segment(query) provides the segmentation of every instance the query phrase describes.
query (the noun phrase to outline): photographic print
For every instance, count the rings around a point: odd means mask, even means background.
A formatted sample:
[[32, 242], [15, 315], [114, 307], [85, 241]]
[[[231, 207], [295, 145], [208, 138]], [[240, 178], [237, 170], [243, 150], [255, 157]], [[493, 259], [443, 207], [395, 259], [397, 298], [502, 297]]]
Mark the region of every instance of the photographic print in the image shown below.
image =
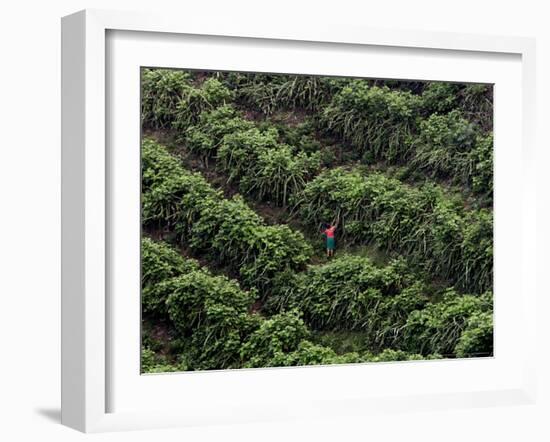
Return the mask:
[[148, 373], [485, 357], [493, 356], [493, 85], [344, 77], [141, 68], [141, 372]]

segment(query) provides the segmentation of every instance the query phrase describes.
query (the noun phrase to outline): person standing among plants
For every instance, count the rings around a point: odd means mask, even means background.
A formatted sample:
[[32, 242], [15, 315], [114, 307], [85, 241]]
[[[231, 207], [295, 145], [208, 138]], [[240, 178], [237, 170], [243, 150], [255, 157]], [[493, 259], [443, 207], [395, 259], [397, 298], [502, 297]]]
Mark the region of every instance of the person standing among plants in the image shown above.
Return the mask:
[[335, 242], [335, 236], [334, 236], [336, 228], [338, 223], [333, 223], [323, 230], [322, 232], [325, 236], [326, 242], [326, 249], [327, 257], [331, 257], [334, 256]]

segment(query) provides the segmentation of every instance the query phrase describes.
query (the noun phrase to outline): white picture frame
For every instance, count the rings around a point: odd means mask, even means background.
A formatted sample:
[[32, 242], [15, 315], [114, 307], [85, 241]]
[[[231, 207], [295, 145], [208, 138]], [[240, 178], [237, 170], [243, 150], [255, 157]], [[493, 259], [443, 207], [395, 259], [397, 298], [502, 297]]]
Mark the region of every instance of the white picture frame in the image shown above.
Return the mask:
[[[198, 16], [188, 19], [139, 13], [85, 10], [62, 19], [62, 424], [87, 432], [258, 421], [338, 415], [362, 415], [381, 408], [389, 412], [426, 409], [532, 403], [536, 393], [534, 347], [536, 296], [534, 259], [536, 255], [534, 145], [535, 47], [533, 39], [330, 26], [304, 25], [299, 28], [283, 24], [216, 22]], [[398, 51], [409, 58], [418, 71], [409, 78], [446, 79], [444, 64], [459, 56], [466, 63], [483, 63], [488, 59], [510, 60], [509, 71], [493, 69], [510, 91], [495, 100], [495, 109], [503, 109], [495, 123], [495, 146], [498, 142], [504, 171], [507, 164], [522, 164], [522, 187], [506, 186], [506, 175], [495, 170], [495, 206], [500, 203], [509, 220], [495, 226], [495, 238], [515, 230], [518, 235], [509, 249], [495, 247], [495, 260], [501, 267], [501, 274], [510, 279], [495, 283], [495, 356], [492, 360], [446, 361], [282, 369], [239, 370], [228, 373], [184, 373], [172, 375], [141, 376], [134, 370], [140, 342], [122, 351], [120, 342], [133, 342], [139, 316], [136, 304], [116, 304], [109, 292], [126, 280], [113, 277], [112, 265], [117, 263], [121, 248], [111, 246], [123, 236], [117, 224], [124, 216], [135, 217], [132, 207], [118, 205], [117, 192], [124, 192], [119, 166], [125, 164], [128, 182], [135, 178], [135, 150], [110, 149], [121, 143], [117, 134], [133, 134], [120, 140], [131, 144], [139, 130], [139, 102], [128, 103], [135, 108], [134, 113], [120, 120], [119, 102], [113, 106], [113, 84], [122, 84], [111, 66], [117, 63], [134, 68], [145, 58], [147, 42], [154, 40], [155, 59], [165, 67], [196, 67], [162, 58], [162, 54], [190, 39], [203, 45], [210, 38], [223, 45], [231, 41], [237, 47], [268, 45], [284, 55], [290, 48], [298, 52], [318, 47], [338, 53], [358, 50], [381, 54]], [[341, 379], [355, 380], [367, 371], [372, 376], [415, 379], [410, 389], [396, 381], [392, 391], [381, 381], [350, 394], [345, 382], [320, 394], [315, 387], [320, 378], [333, 387]], [[504, 296], [499, 306], [499, 287], [519, 290], [520, 324], [525, 344], [519, 349], [506, 322], [509, 310]], [[275, 386], [271, 392], [276, 397], [278, 382], [290, 385], [297, 396], [286, 402], [282, 396], [268, 405], [260, 403], [253, 390], [268, 383]], [[184, 380], [191, 397], [196, 396], [197, 402], [175, 404], [169, 396]], [[510, 253], [521, 255], [521, 278], [509, 275]], [[208, 65], [203, 59], [202, 68], [247, 69], [242, 63], [232, 64], [229, 59]], [[119, 342], [117, 326], [122, 320], [136, 321], [126, 327], [135, 331]], [[119, 274], [137, 273], [135, 254], [123, 257], [131, 266]], [[506, 200], [515, 196], [521, 201], [521, 211], [514, 215]], [[490, 79], [491, 75], [461, 73], [462, 81]], [[165, 397], [167, 406], [146, 408], [153, 398]], [[307, 73], [335, 73], [325, 66]], [[135, 58], [136, 36], [144, 50]], [[519, 127], [509, 128], [513, 117], [520, 117]], [[121, 306], [137, 313], [120, 316]], [[236, 391], [251, 393], [230, 401]], [[198, 398], [198, 391], [209, 391], [202, 403]], [[117, 373], [124, 360], [131, 361], [123, 372]], [[462, 381], [445, 378], [462, 372]], [[296, 60], [296, 73], [306, 73]], [[432, 379], [429, 390], [421, 379]], [[116, 120], [116, 130], [107, 126]], [[138, 404], [142, 392], [145, 404]], [[227, 389], [228, 379], [235, 390]], [[136, 95], [120, 95], [125, 100]], [[522, 109], [509, 109], [513, 103]]]

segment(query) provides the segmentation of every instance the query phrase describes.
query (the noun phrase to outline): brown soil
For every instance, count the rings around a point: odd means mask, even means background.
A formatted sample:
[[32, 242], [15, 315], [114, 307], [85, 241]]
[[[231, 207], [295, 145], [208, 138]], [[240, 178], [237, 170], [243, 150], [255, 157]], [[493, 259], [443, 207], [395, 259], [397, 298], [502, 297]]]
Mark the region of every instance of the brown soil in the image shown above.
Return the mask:
[[278, 111], [270, 115], [267, 119], [274, 123], [281, 123], [286, 125], [290, 127], [294, 127], [305, 122], [309, 118], [312, 116], [312, 112], [308, 111], [304, 109], [297, 109], [292, 111]]

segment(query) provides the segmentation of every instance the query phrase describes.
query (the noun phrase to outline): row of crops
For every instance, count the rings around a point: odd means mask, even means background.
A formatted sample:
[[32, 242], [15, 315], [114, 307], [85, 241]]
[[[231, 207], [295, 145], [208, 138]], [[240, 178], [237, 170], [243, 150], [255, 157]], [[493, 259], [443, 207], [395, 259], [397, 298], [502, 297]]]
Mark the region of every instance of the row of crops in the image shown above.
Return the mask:
[[[142, 142], [142, 223], [149, 237], [142, 241], [142, 297], [144, 324], [142, 370], [148, 372], [482, 356], [492, 355], [492, 96], [487, 86], [326, 78], [302, 76], [190, 72], [146, 68], [142, 73], [142, 123], [147, 135]], [[318, 236], [319, 223], [338, 221], [339, 254], [329, 262], [320, 258]], [[266, 222], [265, 215], [276, 210], [278, 223]], [[373, 248], [384, 256], [383, 262], [370, 256]]]
[[255, 297], [254, 292], [241, 289], [238, 283], [223, 276], [216, 276], [193, 260], [184, 258], [165, 243], [144, 239], [142, 243], [144, 264], [149, 270], [143, 277], [143, 304], [144, 312], [168, 319], [173, 325], [179, 336], [172, 345], [178, 353], [177, 363], [171, 365], [154, 355], [150, 349], [144, 351], [145, 362], [150, 371], [279, 366], [394, 360], [418, 359], [422, 356], [395, 350], [384, 352], [376, 356], [367, 352], [338, 355], [331, 349], [311, 342], [312, 332], [295, 309], [266, 318], [248, 310]]
[[[438, 185], [430, 184], [414, 187], [380, 173], [365, 173], [355, 169], [349, 170], [342, 168], [329, 169], [313, 177], [320, 167], [319, 157], [314, 154], [293, 153], [289, 146], [277, 143], [275, 135], [271, 132], [263, 133], [256, 128], [227, 132], [227, 127], [239, 127], [241, 120], [224, 106], [214, 111], [201, 114], [201, 120], [205, 123], [198, 129], [193, 125], [188, 149], [202, 152], [199, 146], [209, 146], [208, 154], [213, 155], [214, 146], [218, 146], [216, 164], [227, 177], [228, 182], [238, 181], [240, 192], [261, 200], [268, 197], [277, 204], [285, 205], [289, 202], [299, 218], [313, 230], [321, 220], [340, 220], [343, 238], [354, 244], [374, 243], [380, 248], [409, 257], [426, 271], [449, 280], [460, 289], [478, 293], [491, 288], [492, 280], [492, 211], [485, 208], [465, 210], [460, 199], [448, 197]], [[168, 207], [155, 207], [157, 212], [146, 216], [170, 223], [173, 215]], [[228, 118], [223, 125], [211, 125], [211, 116], [221, 114]], [[156, 194], [156, 205], [169, 203], [160, 190]], [[144, 146], [144, 162], [163, 161], [157, 158], [148, 159], [149, 149]], [[179, 177], [167, 185], [173, 186], [184, 179]], [[200, 135], [201, 143], [197, 143], [196, 133]], [[146, 201], [146, 211], [153, 202]], [[148, 178], [144, 173], [145, 186]]]
[[297, 212], [304, 222], [314, 225], [318, 219], [333, 219], [335, 213], [342, 222], [341, 235], [353, 243], [363, 243], [374, 242], [379, 247], [409, 258], [410, 262], [416, 263], [429, 273], [449, 281], [458, 288], [469, 292], [480, 293], [492, 287], [493, 252], [492, 247], [492, 211], [485, 209], [465, 210], [460, 201], [446, 196], [438, 186], [426, 184], [418, 188], [406, 185], [398, 180], [379, 173], [364, 174], [355, 170], [348, 171], [341, 168], [325, 171], [307, 184], [302, 192], [296, 195]]
[[[152, 128], [172, 128], [178, 131], [179, 137], [206, 156], [216, 155], [224, 136], [235, 132], [248, 143], [265, 143], [273, 151], [278, 136], [285, 141], [286, 133], [264, 131], [264, 137], [254, 130], [255, 124], [237, 115], [232, 105], [250, 107], [267, 117], [279, 109], [306, 109], [311, 111], [309, 122], [318, 131], [340, 137], [349, 144], [365, 165], [381, 161], [390, 164], [404, 165], [432, 179], [454, 183], [479, 197], [485, 204], [492, 201], [492, 99], [490, 89], [483, 85], [458, 85], [446, 83], [430, 83], [419, 93], [372, 84], [364, 80], [356, 80], [292, 76], [276, 76], [217, 73], [200, 83], [188, 72], [160, 70], [144, 70], [142, 86], [142, 113], [144, 126]], [[282, 162], [302, 162], [306, 170], [305, 175], [313, 173], [318, 169], [318, 158], [291, 158], [290, 153], [305, 154], [312, 150], [311, 136], [294, 141], [292, 147], [286, 146], [290, 152], [278, 152]], [[267, 165], [276, 166], [277, 161], [266, 154], [261, 158]], [[204, 111], [213, 110], [225, 104], [230, 106], [212, 114], [203, 115]], [[228, 153], [226, 148], [221, 151], [227, 168]], [[236, 167], [247, 152], [239, 152]]]
[[[169, 245], [146, 238], [142, 241], [143, 265], [149, 270], [143, 276], [143, 312], [164, 321], [169, 321], [178, 336], [171, 341], [171, 351], [178, 356], [170, 361], [154, 353], [155, 344], [147, 342], [143, 354], [144, 371], [152, 372], [190, 370], [387, 361], [438, 358], [442, 355], [454, 353], [460, 356], [472, 356], [486, 350], [492, 341], [492, 305], [490, 293], [482, 296], [459, 295], [451, 291], [446, 292], [442, 301], [436, 304], [426, 302], [421, 283], [410, 281], [398, 262], [384, 268], [375, 267], [367, 258], [345, 256], [325, 265], [313, 268], [297, 276], [292, 289], [287, 286], [284, 294], [275, 302], [286, 305], [284, 311], [266, 317], [249, 310], [256, 297], [255, 291], [242, 289], [237, 282], [225, 276], [215, 275], [191, 259], [183, 257]], [[312, 329], [340, 330], [344, 324], [351, 329], [363, 332], [367, 338], [363, 346], [377, 352], [365, 350], [338, 354], [329, 347], [316, 343]], [[350, 279], [334, 279], [334, 273]]]
[[[165, 243], [144, 239], [142, 244], [143, 290], [143, 310], [145, 315], [168, 324], [176, 335], [170, 345], [170, 353], [178, 356], [169, 363], [155, 351], [155, 342], [149, 343], [144, 350], [144, 371], [154, 371], [274, 366], [415, 359], [453, 354], [471, 356], [490, 350], [492, 327], [492, 305], [490, 292], [481, 296], [461, 295], [451, 290], [444, 292], [441, 303], [429, 303], [428, 288], [410, 272], [404, 260], [398, 260], [385, 267], [377, 267], [366, 257], [345, 255], [321, 266], [307, 266], [312, 254], [311, 248], [301, 233], [284, 226], [269, 226], [238, 196], [228, 200], [199, 174], [187, 171], [165, 147], [151, 140], [143, 142], [143, 217], [145, 226], [161, 226], [177, 233], [176, 243], [187, 247], [196, 256], [235, 277], [215, 275], [195, 261], [184, 257]], [[362, 332], [361, 350], [338, 354], [331, 348], [314, 342], [313, 330]], [[250, 311], [258, 297], [264, 300], [267, 317]]]
[[260, 216], [251, 210], [240, 195], [230, 199], [224, 198], [222, 192], [216, 190], [199, 174], [184, 169], [174, 157], [162, 146], [150, 140], [145, 140], [142, 147], [143, 180], [142, 219], [145, 226], [159, 227], [174, 231], [179, 242], [184, 243], [196, 254], [206, 256], [240, 277], [247, 288], [253, 287], [265, 291], [271, 284], [275, 275], [285, 270], [297, 271], [304, 269], [312, 254], [312, 249], [300, 232], [294, 231], [285, 225], [266, 225]]

